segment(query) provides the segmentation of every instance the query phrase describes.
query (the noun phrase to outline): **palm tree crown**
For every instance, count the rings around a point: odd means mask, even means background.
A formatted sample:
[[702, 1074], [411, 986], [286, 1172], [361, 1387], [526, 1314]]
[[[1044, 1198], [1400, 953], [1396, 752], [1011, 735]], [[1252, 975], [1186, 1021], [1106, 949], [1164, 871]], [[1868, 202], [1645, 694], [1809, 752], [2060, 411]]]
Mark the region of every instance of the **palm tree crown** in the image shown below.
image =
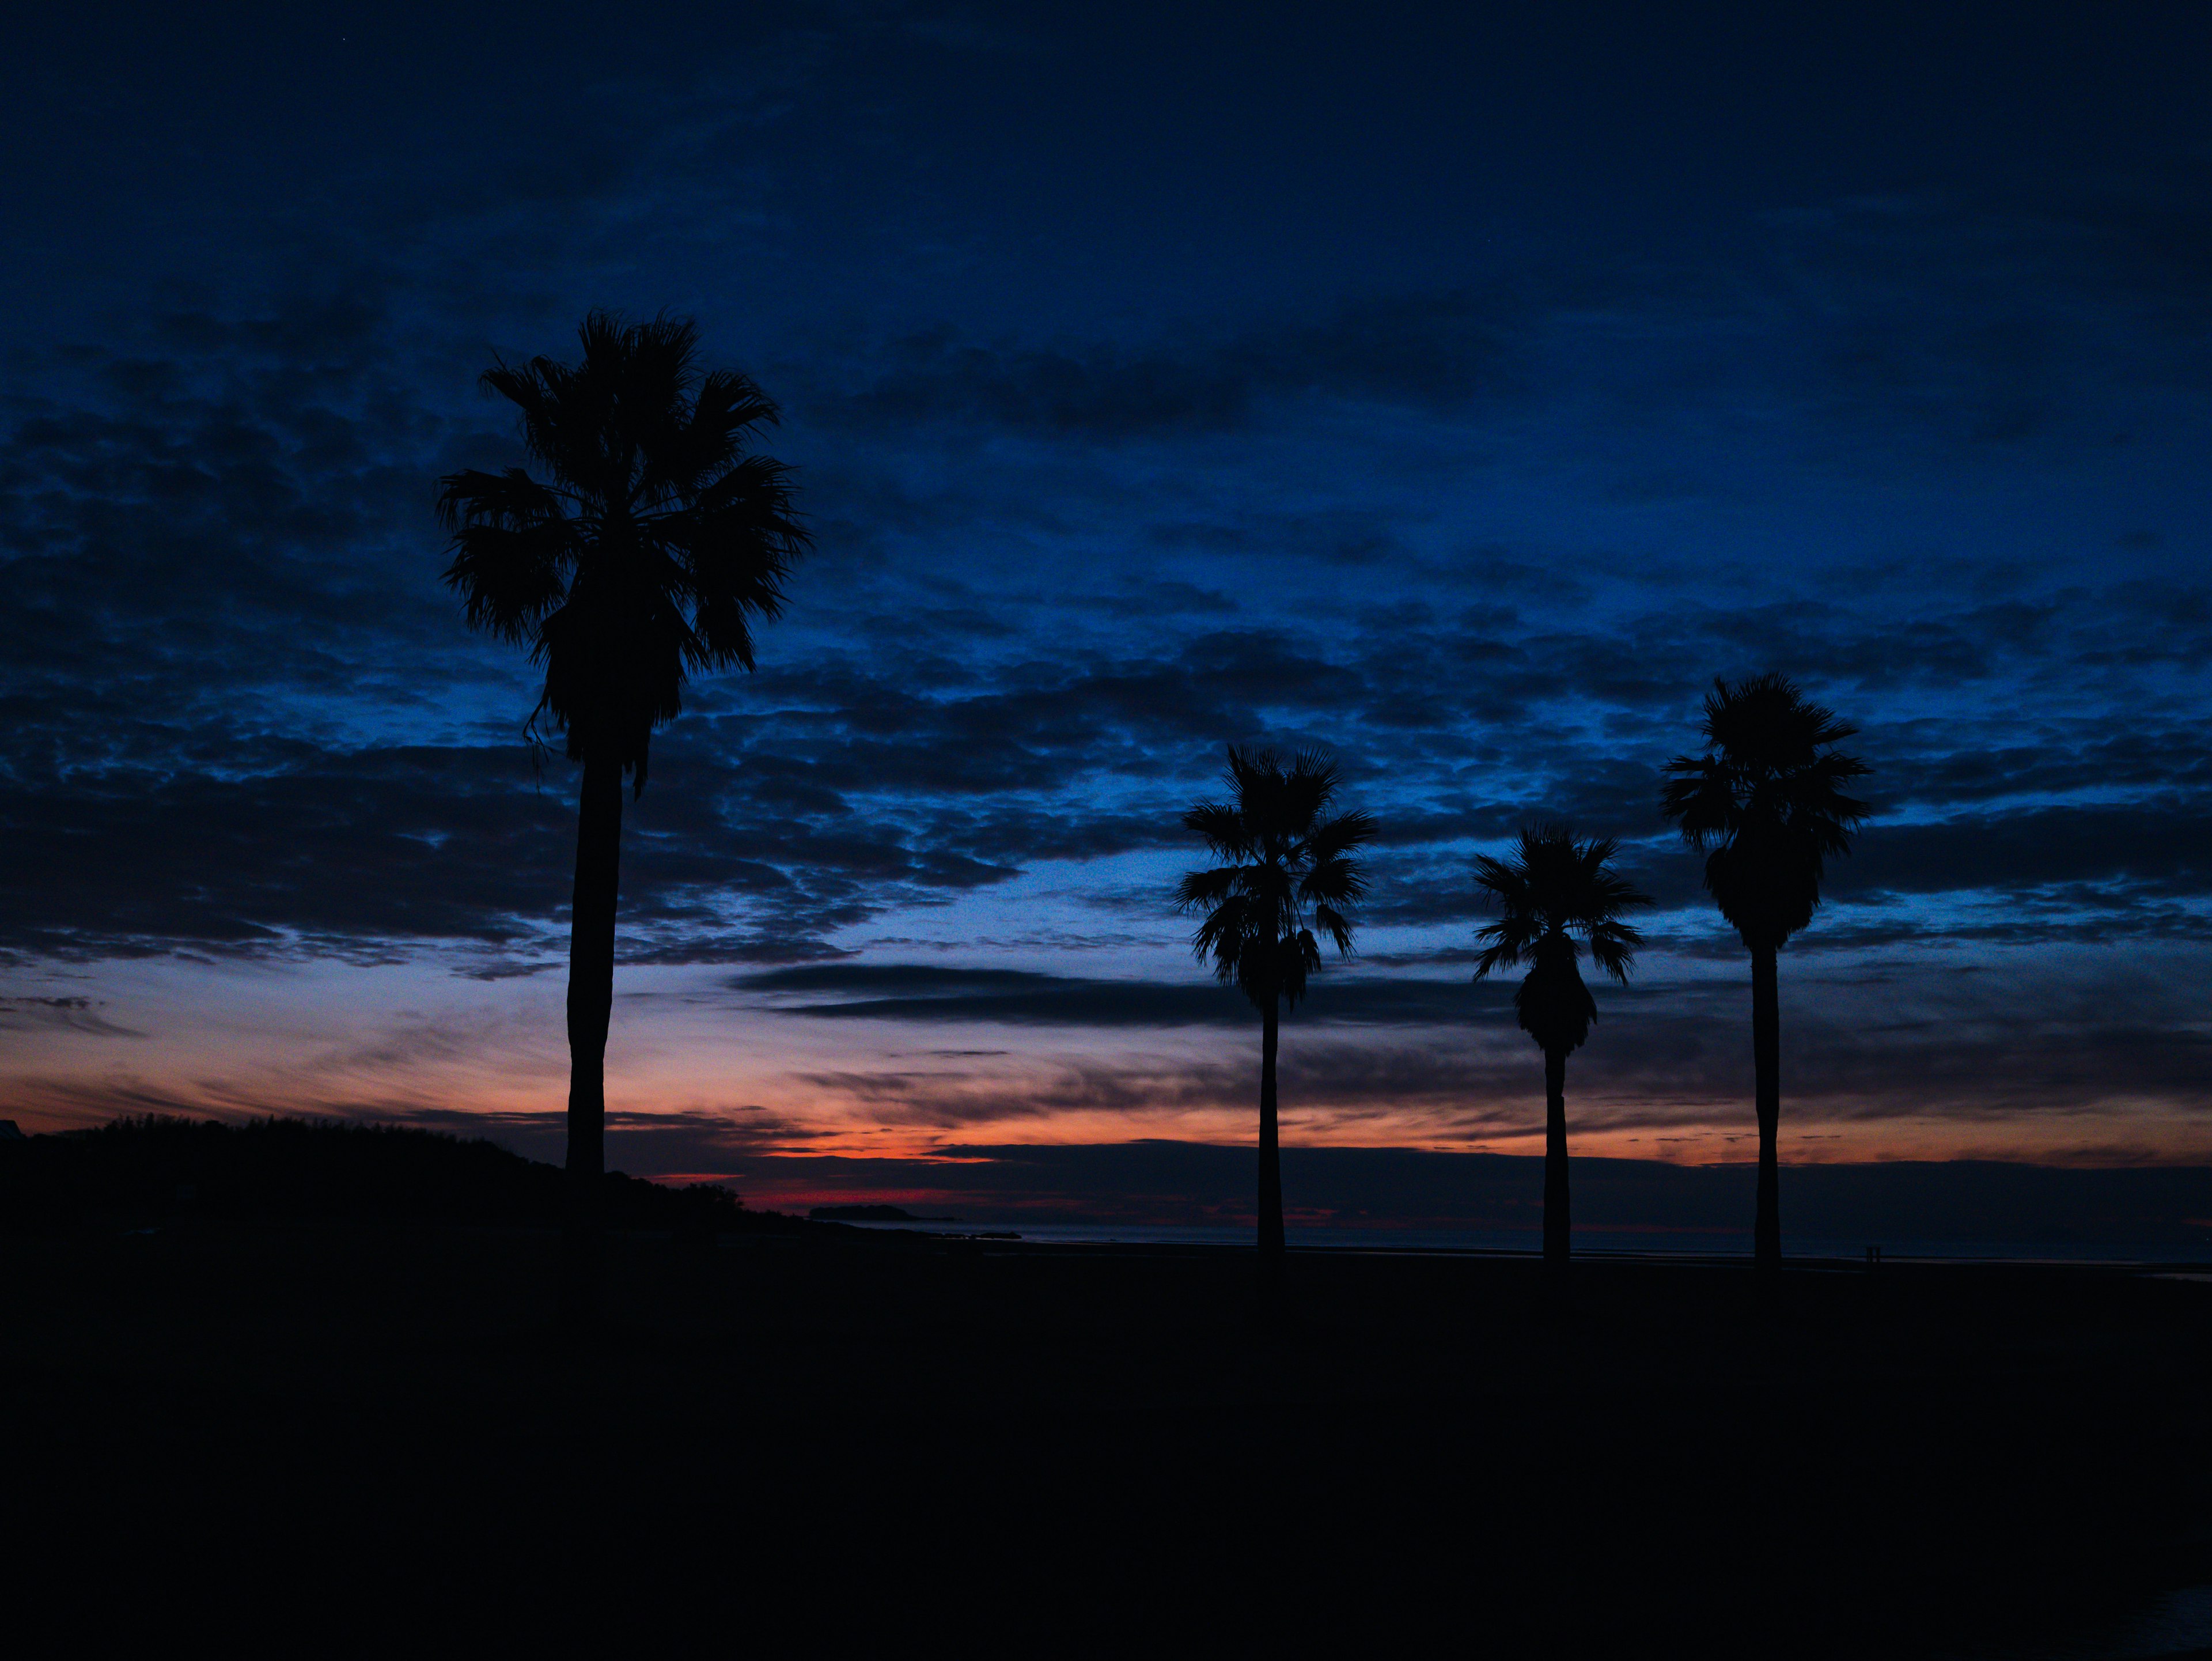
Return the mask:
[[642, 792], [651, 733], [679, 713], [689, 674], [754, 662], [751, 620], [780, 615], [786, 576], [811, 540], [793, 511], [788, 469], [748, 447], [757, 429], [777, 422], [777, 408], [744, 374], [697, 370], [696, 324], [664, 318], [633, 326], [597, 311], [581, 326], [582, 361], [572, 367], [540, 356], [520, 366], [498, 362], [481, 382], [521, 409], [527, 449], [545, 472], [543, 483], [519, 466], [497, 474], [471, 469], [444, 478], [438, 512], [453, 537], [446, 582], [464, 594], [470, 624], [530, 648], [546, 673], [538, 709], [566, 733], [568, 755], [580, 761], [596, 751], [617, 763]]
[[1599, 969], [1624, 984], [1643, 936], [1620, 916], [1631, 906], [1651, 904], [1650, 898], [1608, 867], [1618, 842], [1607, 837], [1579, 843], [1565, 826], [1549, 825], [1521, 831], [1518, 846], [1509, 861], [1484, 855], [1476, 860], [1476, 885], [1498, 904], [1501, 917], [1477, 934], [1485, 944], [1474, 978], [1480, 982], [1498, 969], [1529, 963], [1531, 970], [1514, 995], [1518, 1023], [1547, 1054], [1580, 1048], [1595, 1016], [1595, 1002], [1578, 972], [1579, 935]]
[[1717, 679], [1705, 701], [1701, 731], [1709, 745], [1704, 757], [1679, 757], [1667, 764], [1662, 807], [1691, 845], [1708, 854], [1704, 878], [1721, 911], [1753, 950], [1778, 948], [1808, 923], [1817, 908], [1826, 857], [1848, 853], [1853, 830], [1868, 816], [1868, 805], [1845, 794], [1842, 786], [1869, 771], [1860, 761], [1832, 747], [1858, 730], [1810, 700], [1785, 676], [1771, 672], [1735, 683]]
[[1212, 964], [1219, 981], [1236, 983], [1262, 1010], [1278, 998], [1294, 1007], [1322, 959], [1317, 934], [1329, 938], [1342, 955], [1352, 950], [1353, 924], [1348, 914], [1366, 892], [1366, 879], [1356, 851], [1372, 839], [1376, 827], [1370, 814], [1357, 810], [1328, 816], [1340, 782], [1336, 763], [1314, 751], [1299, 752], [1286, 770], [1275, 752], [1231, 746], [1224, 780], [1232, 793], [1230, 801], [1199, 803], [1186, 812], [1184, 826], [1201, 837], [1218, 864], [1186, 875], [1177, 887], [1178, 909], [1202, 915], [1192, 940], [1194, 956]]

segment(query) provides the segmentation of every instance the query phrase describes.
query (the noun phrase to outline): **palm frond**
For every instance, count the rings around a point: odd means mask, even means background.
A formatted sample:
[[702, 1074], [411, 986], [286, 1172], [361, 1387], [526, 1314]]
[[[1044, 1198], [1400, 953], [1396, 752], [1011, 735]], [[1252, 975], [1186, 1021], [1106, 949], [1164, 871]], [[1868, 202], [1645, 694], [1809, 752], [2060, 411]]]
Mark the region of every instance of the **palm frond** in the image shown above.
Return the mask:
[[1193, 940], [1194, 953], [1264, 1007], [1279, 999], [1295, 1004], [1303, 995], [1308, 976], [1322, 962], [1319, 938], [1325, 937], [1344, 955], [1352, 951], [1356, 926], [1350, 912], [1367, 890], [1357, 850], [1374, 837], [1374, 821], [1362, 812], [1322, 818], [1337, 788], [1337, 765], [1316, 751], [1303, 752], [1286, 765], [1273, 751], [1231, 745], [1226, 755], [1227, 800], [1196, 803], [1183, 814], [1183, 827], [1200, 837], [1217, 864], [1184, 875], [1175, 891], [1178, 910], [1202, 914]]
[[1355, 901], [1364, 893], [1364, 873], [1353, 855], [1376, 838], [1378, 826], [1372, 815], [1363, 810], [1352, 810], [1315, 824], [1304, 838], [1306, 857], [1316, 872], [1327, 870], [1335, 873], [1333, 879], [1350, 885], [1349, 888], [1327, 896]]
[[[1344, 915], [1326, 903], [1318, 903], [1312, 908], [1315, 924], [1335, 946], [1340, 956], [1349, 956], [1352, 951], [1353, 936], [1352, 926]], [[1313, 937], [1309, 934], [1304, 937], [1310, 940]]]
[[1185, 812], [1183, 827], [1203, 838], [1209, 852], [1218, 858], [1238, 861], [1250, 861], [1257, 853], [1246, 818], [1234, 803], [1200, 802]]
[[463, 472], [445, 479], [438, 511], [453, 538], [446, 581], [461, 593], [471, 624], [531, 646], [546, 676], [538, 709], [568, 733], [570, 754], [609, 743], [641, 788], [653, 730], [678, 715], [690, 673], [754, 663], [753, 624], [781, 614], [786, 581], [811, 541], [795, 511], [790, 470], [747, 447], [751, 433], [775, 421], [775, 407], [749, 379], [732, 371], [699, 374], [696, 324], [665, 315], [635, 325], [597, 310], [580, 327], [580, 360], [568, 365], [542, 356], [518, 364], [497, 359], [481, 381], [519, 411], [525, 444], [542, 474]]
[[[1609, 920], [1592, 925], [1588, 937], [1593, 962], [1604, 972], [1626, 985], [1636, 953], [1644, 941], [1641, 931], [1628, 923]], [[1638, 897], [1643, 904], [1650, 904], [1647, 897]]]
[[1476, 932], [1478, 941], [1488, 943], [1478, 958], [1474, 980], [1481, 981], [1501, 967], [1516, 966], [1531, 953], [1542, 932], [1532, 916], [1510, 916]]
[[1826, 858], [1844, 855], [1870, 808], [1842, 788], [1870, 770], [1859, 759], [1832, 748], [1858, 730], [1810, 700], [1785, 676], [1768, 672], [1734, 684], [1718, 678], [1705, 699], [1701, 730], [1709, 747], [1703, 757], [1678, 757], [1668, 764], [1662, 790], [1662, 811], [1677, 824], [1686, 843], [1705, 853], [1705, 883], [1723, 914], [1750, 944], [1778, 946], [1808, 922], [1818, 906]]
[[1479, 982], [1500, 968], [1559, 956], [1571, 968], [1577, 952], [1577, 938], [1587, 942], [1600, 969], [1624, 983], [1642, 935], [1620, 916], [1632, 907], [1651, 904], [1650, 898], [1609, 867], [1619, 845], [1613, 837], [1578, 840], [1569, 826], [1553, 824], [1522, 830], [1509, 859], [1479, 855], [1474, 863], [1477, 890], [1498, 908], [1499, 920], [1476, 933], [1483, 946], [1474, 977]]
[[1204, 907], [1216, 906], [1240, 891], [1240, 872], [1233, 867], [1215, 867], [1188, 873], [1181, 879], [1177, 887], [1176, 903], [1177, 910], [1187, 912]]

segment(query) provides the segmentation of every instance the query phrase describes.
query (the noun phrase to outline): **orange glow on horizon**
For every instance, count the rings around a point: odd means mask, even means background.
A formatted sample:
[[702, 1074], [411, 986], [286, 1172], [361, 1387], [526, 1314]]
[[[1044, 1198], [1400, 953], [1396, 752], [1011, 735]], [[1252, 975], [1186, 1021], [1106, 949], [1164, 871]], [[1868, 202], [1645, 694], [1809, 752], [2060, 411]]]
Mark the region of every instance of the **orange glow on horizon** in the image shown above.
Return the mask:
[[[638, 1156], [637, 1170], [714, 1172], [788, 1158], [945, 1165], [982, 1159], [992, 1147], [1113, 1145], [1158, 1141], [1248, 1147], [1255, 1138], [1256, 1061], [1244, 1032], [1220, 1028], [1119, 1031], [1012, 1028], [916, 1031], [890, 1023], [811, 1021], [712, 1001], [696, 973], [637, 971], [618, 1007], [607, 1079], [611, 1134], [636, 1155], [641, 1135], [665, 1137], [665, 1154]], [[560, 985], [551, 979], [489, 985], [414, 966], [301, 970], [130, 962], [101, 968], [101, 1031], [15, 1029], [0, 1068], [0, 1112], [31, 1133], [72, 1129], [144, 1111], [234, 1118], [276, 1114], [410, 1122], [526, 1146], [538, 1158], [559, 1146], [568, 1074]], [[1311, 1028], [1285, 1062], [1284, 1144], [1531, 1155], [1541, 1147], [1540, 1077], [1514, 1037], [1406, 1028], [1389, 1040], [1427, 1063], [1400, 1075], [1354, 1029]], [[1811, 1091], [1784, 1103], [1780, 1153], [1788, 1164], [1972, 1159], [2084, 1165], [2212, 1164], [2212, 1117], [2199, 1098], [1901, 1103], [1875, 1096]], [[1758, 1145], [1747, 1094], [1711, 1097], [1607, 1092], [1596, 1069], [1569, 1099], [1570, 1143], [1577, 1155], [1717, 1165], [1751, 1160]]]

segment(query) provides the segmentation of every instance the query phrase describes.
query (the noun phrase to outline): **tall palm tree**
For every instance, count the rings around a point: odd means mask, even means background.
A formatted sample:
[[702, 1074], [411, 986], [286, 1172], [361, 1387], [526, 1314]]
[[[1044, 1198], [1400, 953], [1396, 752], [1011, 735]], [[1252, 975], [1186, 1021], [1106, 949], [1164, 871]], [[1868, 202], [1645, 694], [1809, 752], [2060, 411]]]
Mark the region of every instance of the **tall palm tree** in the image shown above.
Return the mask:
[[1279, 1279], [1285, 1243], [1278, 1137], [1277, 1059], [1280, 1013], [1304, 996], [1309, 975], [1322, 964], [1317, 934], [1332, 940], [1341, 956], [1351, 953], [1354, 924], [1348, 915], [1366, 891], [1365, 876], [1357, 854], [1376, 834], [1375, 820], [1363, 810], [1329, 814], [1340, 783], [1337, 764], [1314, 751], [1298, 753], [1287, 769], [1276, 753], [1231, 746], [1225, 776], [1231, 800], [1195, 804], [1184, 816], [1184, 827], [1201, 837], [1217, 864], [1183, 876], [1176, 894], [1178, 910], [1201, 916], [1193, 937], [1193, 952], [1224, 983], [1234, 983], [1257, 1007], [1262, 1020], [1259, 1146], [1258, 1243], [1268, 1284]]
[[1705, 853], [1705, 885], [1752, 954], [1755, 1105], [1760, 1138], [1753, 1253], [1761, 1269], [1777, 1270], [1781, 1263], [1778, 1207], [1779, 1027], [1777, 952], [1817, 910], [1826, 857], [1848, 854], [1853, 833], [1869, 809], [1843, 788], [1869, 769], [1834, 746], [1858, 730], [1810, 700], [1784, 675], [1766, 673], [1732, 684], [1718, 678], [1704, 703], [1705, 756], [1679, 757], [1667, 764], [1662, 809], [1691, 846]]
[[582, 360], [570, 366], [541, 356], [518, 366], [497, 360], [481, 385], [518, 406], [528, 452], [543, 471], [466, 472], [444, 478], [438, 513], [453, 538], [445, 581], [464, 597], [469, 624], [530, 649], [545, 678], [529, 727], [534, 743], [541, 716], [565, 734], [567, 757], [582, 764], [567, 1014], [572, 1062], [566, 1153], [571, 1197], [563, 1299], [571, 1317], [589, 1313], [604, 1166], [605, 1053], [611, 1013], [623, 776], [642, 794], [653, 732], [678, 715], [691, 674], [755, 663], [752, 622], [780, 615], [786, 577], [810, 540], [793, 512], [789, 470], [751, 447], [759, 429], [776, 423], [777, 408], [745, 374], [698, 368], [696, 325], [665, 317], [636, 325], [594, 311], [580, 326]]
[[1642, 934], [1621, 918], [1625, 910], [1652, 901], [1607, 867], [1618, 846], [1613, 837], [1580, 842], [1562, 824], [1521, 831], [1517, 849], [1508, 861], [1484, 855], [1476, 860], [1476, 885], [1500, 908], [1500, 919], [1478, 933], [1486, 944], [1473, 978], [1479, 983], [1499, 967], [1531, 965], [1513, 999], [1519, 1023], [1545, 1056], [1547, 1117], [1543, 1244], [1546, 1264], [1562, 1269], [1569, 1260], [1571, 1226], [1564, 1085], [1567, 1056], [1584, 1043], [1597, 1006], [1577, 967], [1579, 934], [1598, 968], [1625, 985]]

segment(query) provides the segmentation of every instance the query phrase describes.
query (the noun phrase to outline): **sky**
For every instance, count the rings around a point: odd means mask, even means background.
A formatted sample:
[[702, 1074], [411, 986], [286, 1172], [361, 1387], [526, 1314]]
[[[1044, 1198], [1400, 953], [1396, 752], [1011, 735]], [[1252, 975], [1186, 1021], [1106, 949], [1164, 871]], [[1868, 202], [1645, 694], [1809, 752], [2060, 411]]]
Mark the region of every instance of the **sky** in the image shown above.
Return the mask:
[[1170, 894], [1198, 852], [1178, 823], [1237, 742], [1328, 748], [1382, 828], [1356, 958], [1326, 968], [1284, 1036], [1285, 1141], [1299, 1147], [1527, 1154], [1541, 1148], [1541, 1066], [1498, 986], [1472, 986], [1475, 856], [1542, 820], [1620, 837], [1623, 867], [1656, 897], [1646, 949], [1568, 1074], [1577, 1150], [1709, 1165], [1753, 1152], [1747, 961], [1656, 806], [1660, 765], [1690, 749], [1711, 679], [1779, 669], [1856, 725], [1875, 814], [1782, 964], [1785, 1161], [2212, 1162], [2212, 769], [2206, 752], [2212, 526], [2212, 34], [2193, 5], [1985, 8], [926, 6], [714, 7], [46, 8], [0, 66], [0, 1113], [47, 1130], [135, 1111], [340, 1113], [477, 1131], [557, 1159], [575, 776], [523, 742], [537, 687], [523, 655], [465, 629], [432, 508], [441, 474], [523, 459], [510, 411], [476, 385], [495, 356], [568, 356], [588, 309], [696, 317], [708, 362], [751, 373], [784, 412], [765, 447], [792, 465], [815, 541], [751, 672], [696, 684], [628, 817], [610, 1090], [612, 1162], [644, 1173], [727, 1177], [763, 1198], [928, 1196], [1042, 1147], [1070, 1150], [1009, 1205], [1102, 1205], [1128, 1144], [1249, 1144], [1257, 1092], [1255, 1020], [1192, 958]]

